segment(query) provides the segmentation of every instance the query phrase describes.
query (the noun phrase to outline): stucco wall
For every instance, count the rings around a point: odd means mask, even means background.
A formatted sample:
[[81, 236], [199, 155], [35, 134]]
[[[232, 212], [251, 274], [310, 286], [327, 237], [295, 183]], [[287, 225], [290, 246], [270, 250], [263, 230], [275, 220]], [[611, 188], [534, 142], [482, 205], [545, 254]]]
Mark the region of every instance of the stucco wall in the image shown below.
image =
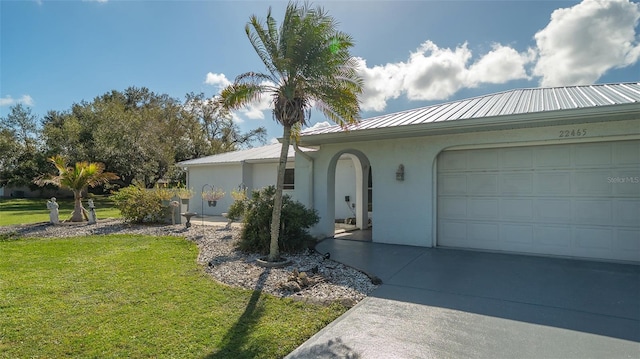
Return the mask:
[[[640, 138], [640, 119], [634, 120], [588, 123], [538, 127], [493, 131], [480, 131], [476, 129], [474, 132], [409, 138], [341, 143], [322, 145], [319, 150], [311, 154], [314, 158], [313, 184], [314, 190], [314, 206], [322, 217], [320, 223], [312, 229], [312, 233], [319, 238], [333, 234], [333, 221], [331, 217], [338, 193], [328, 193], [332, 180], [329, 171], [332, 159], [340, 152], [361, 151], [371, 163], [373, 183], [373, 241], [377, 242], [413, 245], [431, 247], [435, 242], [435, 216], [434, 211], [436, 207], [435, 188], [436, 158], [442, 150], [458, 147], [462, 148], [537, 145], [582, 142], [605, 141]], [[301, 183], [310, 183], [309, 165], [305, 166], [304, 159], [297, 158], [297, 181]], [[570, 130], [575, 128], [586, 129], [588, 135], [581, 137], [560, 137], [561, 131]], [[398, 181], [395, 174], [400, 164], [405, 166], [405, 181]], [[296, 194], [303, 201], [308, 197], [304, 192]], [[302, 191], [305, 189], [301, 186], [295, 189]]]
[[[230, 164], [228, 165], [206, 166], [190, 167], [188, 173], [188, 187], [194, 189], [194, 196], [190, 201], [189, 210], [199, 214], [203, 213], [206, 215], [220, 215], [227, 212], [228, 208], [233, 201], [230, 195], [231, 190], [237, 188], [242, 177], [241, 164]], [[209, 207], [205, 200], [204, 204], [201, 196], [202, 188], [206, 184], [222, 188], [226, 193], [225, 197], [218, 201], [216, 207]], [[209, 189], [208, 185], [205, 189]]]
[[[230, 191], [238, 189], [239, 185], [243, 184], [247, 187], [248, 191], [257, 190], [270, 185], [275, 185], [277, 174], [277, 163], [235, 163], [233, 164], [223, 164], [196, 166], [189, 168], [188, 175], [188, 186], [193, 189], [195, 194], [190, 202], [190, 210], [207, 215], [221, 215], [227, 212], [229, 207], [233, 202]], [[221, 187], [226, 192], [226, 196], [218, 202], [215, 207], [209, 207], [206, 201], [203, 203], [201, 195], [202, 187], [206, 184]], [[294, 168], [294, 162], [289, 162], [287, 168]], [[293, 195], [293, 190], [287, 190], [283, 193]]]

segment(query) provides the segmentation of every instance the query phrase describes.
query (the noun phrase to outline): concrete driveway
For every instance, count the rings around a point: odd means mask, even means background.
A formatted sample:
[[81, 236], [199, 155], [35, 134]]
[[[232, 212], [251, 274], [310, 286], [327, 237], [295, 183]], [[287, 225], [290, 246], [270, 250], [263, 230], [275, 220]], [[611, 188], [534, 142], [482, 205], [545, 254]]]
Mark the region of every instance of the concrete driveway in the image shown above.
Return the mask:
[[316, 247], [322, 253], [330, 252], [332, 259], [351, 265], [381, 278], [384, 283], [371, 295], [314, 336], [293, 352], [287, 358], [516, 358], [640, 358], [640, 266], [565, 259], [389, 245], [368, 242], [327, 239]]

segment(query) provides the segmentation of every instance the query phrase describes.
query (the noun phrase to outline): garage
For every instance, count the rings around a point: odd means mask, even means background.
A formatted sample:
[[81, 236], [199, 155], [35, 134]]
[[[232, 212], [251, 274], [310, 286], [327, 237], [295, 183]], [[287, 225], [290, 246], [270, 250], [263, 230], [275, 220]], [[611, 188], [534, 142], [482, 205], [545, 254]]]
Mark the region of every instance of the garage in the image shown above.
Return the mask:
[[465, 248], [543, 255], [552, 255], [607, 260], [640, 262], [640, 140], [617, 141], [474, 149], [449, 150], [441, 152], [437, 160], [437, 245], [442, 247]]

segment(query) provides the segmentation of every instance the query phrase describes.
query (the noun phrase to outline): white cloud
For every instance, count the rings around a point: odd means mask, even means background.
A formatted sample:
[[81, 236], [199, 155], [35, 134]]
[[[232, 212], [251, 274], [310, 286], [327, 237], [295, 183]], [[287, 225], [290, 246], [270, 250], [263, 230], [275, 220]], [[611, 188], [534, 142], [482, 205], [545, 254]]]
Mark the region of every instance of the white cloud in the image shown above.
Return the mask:
[[427, 40], [408, 56], [407, 62], [389, 63], [381, 66], [367, 67], [365, 59], [358, 59], [360, 75], [364, 78], [365, 85], [362, 98], [362, 110], [384, 111], [388, 100], [397, 98], [404, 94], [410, 100], [441, 100], [446, 99], [464, 87], [475, 87], [483, 83], [504, 83], [511, 80], [528, 78], [525, 67], [529, 63], [536, 57], [531, 51], [520, 53], [512, 48], [498, 44], [493, 44], [493, 50], [482, 56], [476, 61], [470, 64], [473, 55], [467, 43], [458, 46], [454, 49], [440, 48], [434, 42]]
[[332, 124], [331, 123], [327, 121], [322, 121], [324, 122], [318, 122], [314, 124], [314, 125], [307, 128], [306, 130], [315, 130], [332, 126]]
[[361, 98], [363, 109], [378, 111], [383, 111], [386, 105], [386, 100], [398, 98], [402, 92], [402, 85], [403, 77], [400, 64], [387, 64], [383, 66], [375, 66], [372, 68], [368, 68], [364, 59], [360, 58], [356, 58], [357, 63], [360, 70], [360, 74], [364, 81], [363, 94]]
[[454, 50], [448, 49], [441, 49], [434, 43], [430, 41], [426, 41], [415, 52], [410, 55], [408, 63], [406, 65], [404, 85], [408, 100], [436, 100], [445, 99], [452, 95], [466, 85], [466, 66], [472, 55], [466, 43], [458, 47]]
[[637, 63], [640, 58], [640, 37], [634, 32], [640, 18], [640, 4], [624, 0], [585, 0], [572, 8], [559, 9], [553, 12], [549, 24], [535, 35], [536, 47], [521, 52], [512, 47], [495, 43], [490, 52], [474, 57], [466, 42], [454, 48], [441, 48], [429, 39], [420, 45], [404, 62], [390, 63], [368, 67], [364, 59], [356, 58], [364, 84], [361, 106], [363, 110], [384, 111], [388, 101], [405, 95], [408, 100], [445, 100], [463, 88], [471, 88], [486, 84], [502, 84], [513, 80], [539, 78], [542, 86], [556, 86], [594, 83], [609, 69], [625, 67]]
[[640, 18], [640, 5], [626, 0], [586, 0], [570, 8], [557, 9], [552, 13], [550, 22], [546, 27], [535, 34], [535, 38], [540, 57], [533, 71], [534, 75], [541, 76], [541, 86], [557, 86], [593, 83], [607, 71], [614, 68], [626, 67], [637, 62], [640, 57], [640, 46], [635, 30]]
[[24, 95], [18, 99], [14, 99], [11, 95], [7, 95], [3, 98], [0, 98], [0, 106], [11, 106], [19, 103], [23, 104], [27, 106], [33, 106], [35, 102], [34, 102], [33, 98], [29, 95]]
[[205, 84], [211, 85], [213, 86], [217, 86], [219, 90], [221, 90], [225, 87], [231, 84], [231, 82], [226, 78], [225, 74], [218, 74], [210, 72], [208, 72], [205, 79]]
[[497, 44], [493, 44], [493, 50], [486, 54], [469, 68], [469, 82], [473, 84], [486, 83], [501, 84], [516, 79], [522, 79], [529, 78], [524, 67], [535, 60], [536, 53], [532, 48], [526, 53], [520, 53], [510, 47]]

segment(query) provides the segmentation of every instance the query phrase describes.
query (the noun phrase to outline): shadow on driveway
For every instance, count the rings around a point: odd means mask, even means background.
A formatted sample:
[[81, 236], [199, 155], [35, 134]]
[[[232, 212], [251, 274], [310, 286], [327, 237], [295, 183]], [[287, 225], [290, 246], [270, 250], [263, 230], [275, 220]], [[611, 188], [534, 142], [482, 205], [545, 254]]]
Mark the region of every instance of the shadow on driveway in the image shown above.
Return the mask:
[[338, 339], [363, 358], [392, 356], [401, 357], [570, 357], [640, 357], [640, 266], [637, 265], [435, 248], [427, 248], [327, 239], [315, 248], [322, 253], [331, 253], [331, 258], [381, 278], [384, 283], [366, 299], [311, 339], [297, 351]]
[[634, 265], [516, 255], [440, 249], [426, 249], [421, 255], [414, 259], [386, 281], [372, 296], [387, 299], [456, 310], [512, 320], [584, 332], [640, 342], [640, 266]]

